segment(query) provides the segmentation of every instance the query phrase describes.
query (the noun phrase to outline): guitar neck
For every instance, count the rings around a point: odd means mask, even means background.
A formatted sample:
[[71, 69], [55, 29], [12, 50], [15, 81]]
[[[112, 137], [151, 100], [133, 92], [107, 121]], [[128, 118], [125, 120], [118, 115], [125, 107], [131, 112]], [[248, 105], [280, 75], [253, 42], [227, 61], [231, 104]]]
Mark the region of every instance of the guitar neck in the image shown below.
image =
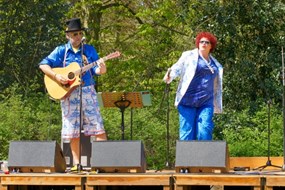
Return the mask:
[[[76, 71], [75, 72], [76, 75], [80, 75], [78, 74], [83, 73], [95, 66], [97, 65], [97, 61], [93, 62], [87, 65]], [[104, 61], [104, 62], [110, 59], [115, 58], [120, 56], [120, 52], [116, 52], [109, 54], [109, 55], [102, 58]]]
[[81, 73], [79, 72], [83, 73], [88, 70], [97, 65], [97, 64], [96, 60], [95, 62], [89, 64], [81, 68], [78, 72]]
[[[77, 74], [83, 73], [95, 66], [97, 65], [97, 61], [93, 62], [87, 65], [76, 71], [74, 72]], [[103, 57], [103, 59], [104, 61], [109, 60], [105, 57]]]

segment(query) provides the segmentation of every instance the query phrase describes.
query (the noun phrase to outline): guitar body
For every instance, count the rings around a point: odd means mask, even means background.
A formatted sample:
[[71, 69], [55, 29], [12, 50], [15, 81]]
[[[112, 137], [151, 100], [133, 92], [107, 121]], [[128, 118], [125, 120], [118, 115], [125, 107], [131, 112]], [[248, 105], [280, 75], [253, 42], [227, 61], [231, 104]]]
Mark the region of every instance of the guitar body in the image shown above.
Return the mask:
[[[44, 77], [44, 82], [47, 90], [49, 94], [52, 98], [57, 99], [57, 100], [66, 98], [74, 89], [80, 85], [81, 81], [80, 77], [80, 73], [83, 73], [98, 64], [95, 60], [95, 62], [88, 64], [81, 68], [77, 62], [73, 62], [69, 65], [67, 67], [61, 68], [53, 68], [53, 71], [57, 74], [59, 74], [65, 77], [65, 78], [69, 79], [69, 83], [65, 85], [62, 84], [57, 82], [54, 78], [52, 78], [46, 75]], [[116, 51], [116, 52], [110, 54], [102, 58], [105, 61], [121, 56], [120, 52]]]
[[50, 76], [45, 75], [44, 78], [45, 85], [48, 92], [51, 97], [58, 100], [66, 98], [74, 89], [80, 85], [80, 81], [81, 81], [80, 77], [73, 72], [80, 69], [80, 66], [75, 62], [74, 62], [72, 63], [66, 67], [62, 68], [53, 68], [53, 70], [54, 72], [63, 76], [69, 79], [71, 81], [66, 85], [62, 85], [64, 84], [58, 83], [55, 79], [48, 77]]

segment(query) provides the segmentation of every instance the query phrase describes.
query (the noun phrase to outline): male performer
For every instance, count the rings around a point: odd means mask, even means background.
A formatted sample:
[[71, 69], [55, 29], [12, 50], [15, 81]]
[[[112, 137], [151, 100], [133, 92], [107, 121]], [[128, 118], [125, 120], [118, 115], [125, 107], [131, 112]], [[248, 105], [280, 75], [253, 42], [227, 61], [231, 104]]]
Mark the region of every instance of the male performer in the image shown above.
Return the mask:
[[[61, 67], [65, 67], [74, 62], [77, 62], [81, 67], [87, 64], [97, 61], [97, 65], [93, 67], [89, 70], [82, 74], [81, 78], [82, 80], [82, 84], [74, 90], [73, 90], [69, 96], [61, 100], [62, 118], [62, 139], [70, 139], [70, 145], [73, 157], [73, 163], [75, 164], [70, 170], [78, 170], [80, 165], [80, 139], [79, 139], [81, 130], [84, 130], [84, 134], [87, 136], [96, 136], [96, 140], [107, 140], [102, 118], [100, 112], [96, 92], [94, 88], [95, 81], [93, 75], [101, 75], [107, 72], [106, 66], [103, 59], [100, 59], [94, 47], [83, 43], [84, 39], [83, 37], [85, 28], [81, 27], [81, 22], [79, 18], [73, 18], [66, 21], [66, 28], [65, 32], [68, 42], [55, 48], [51, 53], [40, 62], [40, 69], [48, 76], [52, 78], [59, 83], [63, 84], [63, 85], [68, 83], [68, 79], [64, 76], [56, 72], [51, 68]], [[80, 102], [82, 102], [82, 112], [80, 115]], [[82, 97], [80, 97], [80, 88], [82, 88]]]

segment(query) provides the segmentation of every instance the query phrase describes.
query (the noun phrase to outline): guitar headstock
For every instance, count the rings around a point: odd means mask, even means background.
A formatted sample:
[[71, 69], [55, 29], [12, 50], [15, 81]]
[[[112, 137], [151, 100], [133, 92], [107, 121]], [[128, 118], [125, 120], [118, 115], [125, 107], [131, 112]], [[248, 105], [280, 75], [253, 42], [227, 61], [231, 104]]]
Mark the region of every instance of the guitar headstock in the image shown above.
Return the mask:
[[118, 51], [111, 53], [103, 58], [104, 60], [105, 61], [109, 59], [117, 58], [117, 57], [121, 56], [121, 53]]

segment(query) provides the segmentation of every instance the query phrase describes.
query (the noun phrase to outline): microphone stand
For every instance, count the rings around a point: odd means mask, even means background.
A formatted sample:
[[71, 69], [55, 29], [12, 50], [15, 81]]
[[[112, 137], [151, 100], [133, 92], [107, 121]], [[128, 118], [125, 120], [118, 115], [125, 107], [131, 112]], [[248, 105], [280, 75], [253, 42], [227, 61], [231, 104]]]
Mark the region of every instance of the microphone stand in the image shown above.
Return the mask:
[[260, 171], [266, 168], [267, 167], [271, 167], [282, 168], [282, 167], [275, 165], [273, 165], [270, 159], [271, 154], [270, 147], [270, 141], [271, 143], [270, 138], [271, 134], [270, 121], [270, 106], [272, 102], [270, 101], [272, 100], [268, 100], [267, 102], [268, 106], [268, 130], [267, 128], [268, 132], [268, 137], [267, 141], [268, 139], [267, 146], [268, 146], [267, 149], [268, 147], [267, 152], [267, 161], [265, 165], [260, 166], [256, 168], [253, 169], [256, 170], [260, 170]]
[[[169, 125], [170, 111], [169, 100], [170, 84], [168, 83], [166, 83], [162, 100], [160, 104], [160, 107], [158, 111], [159, 112], [162, 106], [163, 101], [164, 102], [166, 96], [167, 106], [167, 110], [166, 127], [166, 139], [167, 143], [166, 160], [166, 165], [165, 163], [166, 168], [171, 168], [169, 161], [170, 149], [170, 138]], [[168, 73], [167, 74], [169, 78], [170, 76], [171, 69], [168, 69]]]
[[282, 102], [283, 118], [283, 164], [282, 169], [284, 172], [285, 168], [285, 80], [284, 65], [284, 57], [283, 46], [282, 49], [282, 81], [283, 91]]
[[79, 134], [79, 145], [78, 143], [79, 149], [79, 162], [77, 166], [77, 171], [80, 172], [83, 168], [81, 164], [81, 137], [83, 129], [83, 122], [82, 99], [82, 68], [84, 65], [84, 56], [83, 58], [84, 54], [83, 55], [84, 51], [84, 43], [85, 39], [83, 36], [81, 43], [81, 60], [82, 58], [81, 70], [79, 75], [81, 82], [80, 80], [79, 90], [79, 94], [80, 98], [79, 105], [80, 111], [79, 116], [80, 122], [79, 127], [80, 125]]
[[169, 162], [170, 142], [169, 126], [169, 119], [170, 113], [169, 109], [170, 111], [169, 106], [169, 98], [170, 84], [166, 84], [165, 91], [165, 92], [167, 96], [167, 121], [166, 125], [167, 133], [167, 153], [166, 158], [167, 156], [166, 161], [166, 167], [169, 168], [170, 166]]

